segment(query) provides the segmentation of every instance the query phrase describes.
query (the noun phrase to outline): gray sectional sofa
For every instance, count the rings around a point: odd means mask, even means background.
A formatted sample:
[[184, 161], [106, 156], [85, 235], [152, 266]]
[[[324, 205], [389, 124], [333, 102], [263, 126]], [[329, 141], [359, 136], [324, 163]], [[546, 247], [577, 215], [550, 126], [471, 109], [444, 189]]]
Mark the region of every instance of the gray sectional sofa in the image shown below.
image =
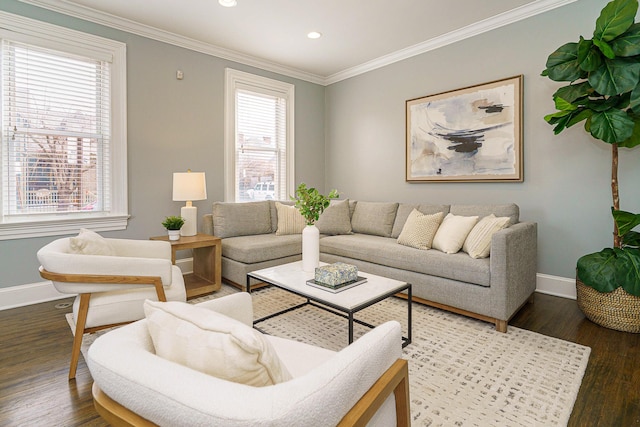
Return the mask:
[[[411, 283], [414, 300], [426, 304], [494, 323], [497, 330], [505, 332], [510, 318], [532, 297], [536, 284], [537, 258], [537, 224], [532, 222], [519, 222], [519, 207], [515, 204], [495, 205], [437, 205], [356, 201], [333, 201], [316, 224], [321, 233], [320, 246], [320, 260], [329, 263], [340, 261], [355, 265], [363, 271]], [[292, 204], [288, 202], [265, 201], [245, 203], [213, 203], [213, 213], [204, 215], [204, 232], [222, 237], [222, 277], [226, 282], [243, 287], [248, 272], [301, 259], [301, 234], [282, 234], [278, 229], [278, 208], [275, 203]], [[492, 214], [498, 217], [508, 217], [508, 227], [495, 232], [491, 237], [490, 254], [487, 258], [473, 258], [462, 250], [456, 253], [445, 253], [435, 249], [423, 250], [397, 243], [409, 214], [415, 209], [424, 214], [434, 214], [484, 217]]]

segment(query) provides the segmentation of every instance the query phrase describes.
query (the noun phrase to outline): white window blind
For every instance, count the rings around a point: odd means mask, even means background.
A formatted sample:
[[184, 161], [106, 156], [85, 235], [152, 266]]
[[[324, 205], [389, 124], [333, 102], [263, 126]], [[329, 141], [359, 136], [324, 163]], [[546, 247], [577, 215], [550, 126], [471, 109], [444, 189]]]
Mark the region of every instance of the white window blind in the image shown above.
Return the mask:
[[231, 69], [226, 69], [225, 103], [225, 200], [237, 202], [263, 200], [287, 200], [293, 191], [294, 161], [294, 85]]
[[104, 213], [110, 211], [110, 92], [110, 63], [103, 61], [7, 40], [2, 40], [2, 109], [3, 133], [2, 174], [3, 216], [63, 215], [73, 212], [91, 212]]
[[236, 90], [236, 99], [237, 136], [236, 143], [236, 181], [238, 185], [237, 193], [239, 201], [262, 200], [268, 199], [281, 200], [287, 198], [286, 193], [286, 101], [281, 97], [263, 94], [246, 90]]

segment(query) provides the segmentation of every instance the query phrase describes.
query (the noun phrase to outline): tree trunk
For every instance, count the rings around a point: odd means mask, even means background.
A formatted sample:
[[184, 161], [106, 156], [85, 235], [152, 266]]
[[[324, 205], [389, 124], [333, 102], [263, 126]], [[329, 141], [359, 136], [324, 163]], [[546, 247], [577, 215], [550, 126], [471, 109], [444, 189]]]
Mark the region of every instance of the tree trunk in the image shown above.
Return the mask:
[[[613, 207], [615, 211], [620, 209], [619, 199], [618, 178], [618, 145], [615, 143], [612, 144], [612, 169], [611, 184], [613, 203]], [[621, 239], [618, 235], [618, 230], [614, 220], [614, 247], [621, 247]]]

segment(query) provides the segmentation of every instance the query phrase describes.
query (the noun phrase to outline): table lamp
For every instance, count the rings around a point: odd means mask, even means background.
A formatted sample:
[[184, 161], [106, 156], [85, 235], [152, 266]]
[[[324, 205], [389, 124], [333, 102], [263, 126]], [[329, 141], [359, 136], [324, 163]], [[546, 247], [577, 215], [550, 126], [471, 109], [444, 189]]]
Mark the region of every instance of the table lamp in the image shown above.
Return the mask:
[[180, 236], [193, 236], [197, 234], [197, 207], [191, 205], [193, 200], [203, 200], [207, 199], [205, 173], [203, 172], [192, 172], [189, 170], [185, 173], [173, 173], [173, 201], [186, 201], [186, 205], [181, 208], [181, 216], [186, 221], [180, 231]]

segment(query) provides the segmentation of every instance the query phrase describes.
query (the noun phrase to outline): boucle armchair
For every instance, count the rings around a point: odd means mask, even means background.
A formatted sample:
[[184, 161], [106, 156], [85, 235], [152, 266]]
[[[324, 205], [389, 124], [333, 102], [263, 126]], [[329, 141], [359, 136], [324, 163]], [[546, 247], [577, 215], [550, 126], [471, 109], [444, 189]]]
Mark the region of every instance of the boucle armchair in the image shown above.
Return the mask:
[[50, 280], [60, 293], [77, 294], [73, 305], [74, 339], [68, 379], [74, 379], [84, 334], [138, 320], [144, 317], [143, 304], [146, 299], [186, 301], [185, 285], [180, 268], [171, 264], [171, 248], [169, 242], [102, 238], [97, 234], [83, 229], [78, 237], [57, 239], [38, 250], [37, 257], [41, 265], [39, 274], [44, 278]]
[[[375, 328], [341, 351], [337, 352], [269, 335], [262, 335], [270, 344], [291, 377], [274, 385], [250, 386], [204, 373], [158, 356], [152, 337], [152, 316], [108, 333], [96, 339], [88, 351], [88, 363], [94, 382], [93, 391], [96, 410], [112, 425], [223, 426], [227, 427], [280, 426], [311, 426], [316, 427], [341, 425], [410, 426], [408, 371], [406, 360], [401, 359], [401, 330], [398, 322], [389, 322]], [[242, 292], [201, 303], [196, 305], [233, 318], [247, 326], [252, 326], [253, 313], [251, 295]], [[224, 364], [219, 358], [207, 358], [209, 364]]]

